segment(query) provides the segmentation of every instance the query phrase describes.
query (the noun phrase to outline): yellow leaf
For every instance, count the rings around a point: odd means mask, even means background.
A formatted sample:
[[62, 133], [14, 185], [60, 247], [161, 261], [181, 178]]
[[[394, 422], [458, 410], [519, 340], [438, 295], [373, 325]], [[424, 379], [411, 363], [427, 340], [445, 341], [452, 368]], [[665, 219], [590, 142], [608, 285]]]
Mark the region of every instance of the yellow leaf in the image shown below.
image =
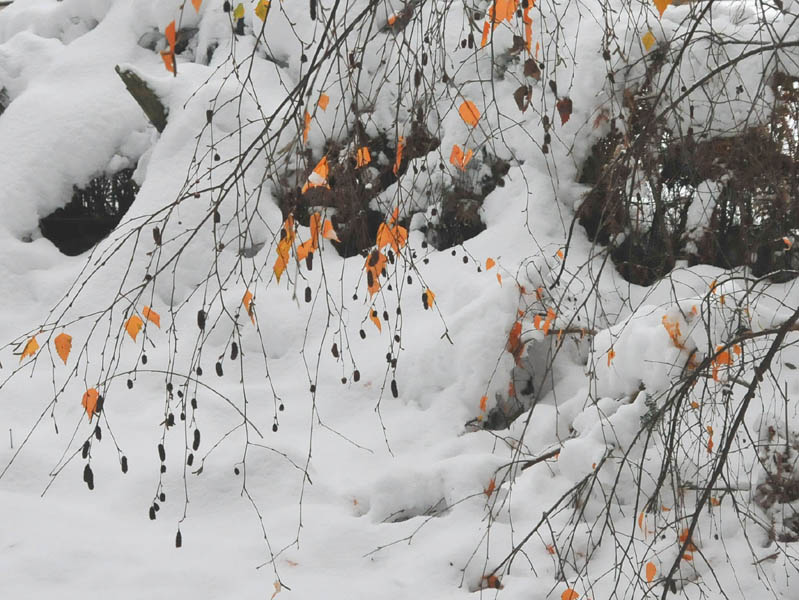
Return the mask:
[[672, 0], [654, 0], [654, 4], [661, 18], [666, 9], [672, 2]]
[[489, 270], [494, 267], [496, 263], [495, 262], [492, 258], [488, 258], [486, 259], [485, 268], [487, 270]]
[[89, 388], [84, 394], [82, 400], [82, 404], [89, 418], [91, 423], [92, 418], [95, 413], [99, 397], [98, 391], [94, 388]]
[[380, 332], [382, 332], [382, 328], [380, 320], [379, 320], [377, 311], [373, 309], [370, 309], [370, 312], [369, 317], [371, 320], [376, 326]]
[[192, 4], [195, 9], [195, 11], [199, 13], [200, 8], [202, 3], [202, 0], [192, 0]]
[[326, 93], [321, 93], [318, 102], [318, 106], [324, 111], [327, 107], [329, 103], [329, 97]]
[[253, 295], [248, 289], [243, 296], [242, 303], [251, 319], [254, 325], [255, 324], [253, 308], [254, 308], [252, 304], [253, 299]]
[[260, 0], [255, 9], [255, 14], [261, 21], [265, 21], [268, 15], [270, 7], [270, 3], [269, 0]]
[[481, 115], [475, 104], [470, 101], [464, 101], [459, 108], [459, 113], [461, 117], [465, 122], [473, 127], [476, 127]]
[[24, 347], [20, 360], [20, 362], [29, 356], [34, 356], [39, 347], [38, 343], [35, 336], [27, 341]]
[[136, 315], [132, 315], [125, 324], [125, 328], [130, 337], [135, 341], [137, 336], [139, 332], [143, 326], [143, 322], [141, 318]]
[[160, 315], [149, 307], [145, 306], [142, 311], [143, 316], [148, 320], [154, 324], [160, 329]]
[[646, 563], [645, 569], [646, 580], [649, 584], [653, 581], [657, 571], [656, 567], [654, 563], [650, 561]]
[[432, 307], [435, 301], [435, 295], [428, 287], [422, 295], [422, 299], [425, 310]]
[[65, 333], [60, 333], [54, 340], [54, 345], [59, 356], [66, 365], [67, 359], [70, 353], [72, 344], [72, 337]]
[[652, 32], [648, 31], [641, 39], [647, 53], [656, 42], [656, 40]]
[[234, 19], [239, 20], [237, 19], [241, 19], [244, 17], [245, 11], [243, 3], [239, 3], [235, 8], [233, 14]]

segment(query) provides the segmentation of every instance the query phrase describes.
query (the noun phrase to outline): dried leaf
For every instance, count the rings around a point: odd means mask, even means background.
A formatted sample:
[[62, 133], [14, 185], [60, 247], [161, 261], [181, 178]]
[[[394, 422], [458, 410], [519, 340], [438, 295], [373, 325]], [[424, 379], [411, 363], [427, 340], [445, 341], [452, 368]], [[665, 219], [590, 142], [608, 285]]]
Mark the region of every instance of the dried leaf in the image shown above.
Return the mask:
[[202, 2], [202, 0], [192, 0], [192, 4], [195, 9], [196, 12], [199, 13]]
[[139, 332], [143, 326], [143, 322], [141, 318], [134, 314], [126, 321], [125, 325], [125, 329], [132, 339], [135, 341], [137, 336]]
[[154, 324], [160, 329], [160, 315], [149, 307], [145, 306], [142, 311], [143, 316], [148, 320]]
[[495, 263], [494, 259], [490, 258], [487, 258], [485, 264], [485, 270], [489, 270], [494, 267], [496, 263]]
[[22, 354], [20, 358], [20, 363], [27, 357], [35, 355], [39, 348], [38, 342], [36, 341], [36, 337], [34, 336], [27, 341], [23, 349]]
[[481, 48], [487, 44], [491, 30], [491, 26], [487, 20], [484, 24], [483, 29], [481, 43]]
[[484, 494], [489, 497], [490, 497], [494, 490], [496, 485], [495, 480], [496, 479], [492, 478], [489, 483], [488, 487], [484, 489]]
[[480, 409], [482, 412], [486, 412], [487, 408], [487, 396], [482, 396], [480, 400]]
[[558, 100], [556, 104], [557, 109], [561, 120], [561, 124], [564, 125], [568, 122], [572, 113], [573, 108], [573, 104], [571, 98], [565, 97]]
[[461, 117], [465, 122], [473, 127], [476, 127], [480, 119], [481, 115], [475, 104], [469, 100], [463, 102], [459, 108], [459, 113]]
[[538, 63], [535, 59], [531, 58], [525, 61], [524, 66], [524, 70], [523, 72], [525, 77], [529, 77], [534, 79], [540, 81], [541, 76], [541, 72]]
[[646, 580], [649, 584], [653, 581], [655, 576], [657, 572], [657, 569], [654, 563], [650, 561], [646, 563], [645, 570]]
[[274, 584], [275, 591], [272, 595], [270, 599], [271, 600], [273, 600], [276, 595], [282, 590], [282, 587], [280, 581], [275, 581]]
[[321, 93], [318, 101], [318, 105], [324, 112], [328, 106], [329, 102], [329, 97], [326, 93]]
[[520, 321], [516, 321], [511, 329], [506, 346], [506, 350], [512, 354], [517, 363], [520, 361], [524, 347], [524, 343], [520, 339], [522, 331], [522, 324]]
[[71, 351], [72, 343], [72, 337], [65, 333], [61, 333], [54, 339], [54, 343], [57, 353], [64, 363], [65, 365]]
[[98, 391], [94, 388], [90, 388], [83, 394], [82, 403], [90, 422], [95, 414], [99, 397]]
[[523, 85], [518, 88], [514, 91], [513, 97], [516, 103], [519, 110], [523, 113], [526, 111], [529, 106], [531, 100], [532, 94], [532, 88], [529, 86]]

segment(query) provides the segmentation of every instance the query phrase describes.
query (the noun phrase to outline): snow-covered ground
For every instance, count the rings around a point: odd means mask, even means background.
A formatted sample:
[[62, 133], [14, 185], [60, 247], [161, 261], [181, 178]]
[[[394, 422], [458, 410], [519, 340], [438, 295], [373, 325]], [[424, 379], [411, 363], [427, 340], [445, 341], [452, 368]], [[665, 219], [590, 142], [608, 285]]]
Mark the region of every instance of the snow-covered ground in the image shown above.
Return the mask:
[[[539, 2], [532, 11], [533, 43], [552, 70], [545, 72], [574, 103], [569, 122], [562, 122], [548, 85], [523, 79], [521, 62], [493, 82], [489, 53], [508, 49], [525, 25], [515, 17], [494, 30], [491, 46], [473, 50], [460, 47], [472, 6], [450, 4], [446, 27], [435, 32], [450, 54], [434, 59], [458, 84], [430, 86], [442, 148], [412, 161], [431, 174], [424, 182], [409, 170], [375, 201], [388, 220], [397, 206], [409, 238], [372, 303], [360, 256], [345, 259], [322, 237], [313, 271], [292, 263], [278, 283], [272, 273], [283, 220], [272, 185], [261, 185], [271, 166], [262, 152], [224, 198], [218, 189], [273, 110], [305, 73], [301, 55], [314, 56], [323, 21], [310, 21], [307, 3], [274, 0], [259, 47], [258, 1], [244, 3], [246, 34], [234, 37], [222, 2], [157, 0], [19, 0], [0, 13], [0, 84], [11, 100], [0, 121], [0, 597], [5, 598], [429, 598], [588, 599], [660, 597], [676, 560], [675, 591], [683, 598], [799, 598], [796, 545], [769, 538], [769, 518], [779, 526], [793, 505], [766, 511], [752, 501], [766, 474], [758, 459], [799, 425], [793, 397], [799, 392], [797, 333], [790, 333], [735, 439], [719, 488], [699, 517], [686, 560], [678, 560], [702, 482], [706, 482], [752, 374], [752, 365], [733, 375], [733, 368], [764, 352], [773, 337], [753, 337], [685, 395], [695, 410], [666, 407], [688, 361], [698, 363], [735, 336], [741, 314], [754, 334], [785, 322], [799, 305], [799, 283], [753, 285], [715, 267], [678, 268], [649, 289], [625, 283], [572, 218], [586, 188], [576, 183], [579, 163], [610, 126], [596, 116], [620, 110], [624, 88], [607, 82], [600, 6]], [[487, 229], [461, 246], [439, 252], [427, 245], [419, 225], [433, 216], [422, 184], [446, 186], [461, 175], [447, 161], [453, 145], [488, 149], [512, 163], [503, 185], [487, 196], [481, 212]], [[96, 175], [135, 165], [141, 192], [120, 226], [89, 254], [67, 258], [39, 233], [38, 223]], [[422, 30], [395, 35], [384, 25], [403, 8], [380, 2], [363, 67], [375, 80], [360, 83], [374, 102], [363, 129], [401, 136], [419, 102], [385, 66], [409, 47], [422, 48]], [[668, 8], [661, 19], [651, 3], [610, 2], [618, 49], [612, 59], [631, 81], [642, 73], [643, 34], [650, 30], [658, 41], [680, 38], [690, 26], [691, 5]], [[313, 77], [303, 101], [313, 113], [307, 147], [318, 161], [327, 138], [344, 140], [353, 94], [338, 65]], [[518, 369], [508, 341], [526, 344], [519, 364], [552, 367], [540, 380], [537, 403], [506, 430], [474, 428], [504, 399]], [[169, 108], [167, 129], [158, 134], [113, 70], [118, 65], [140, 74]], [[757, 30], [755, 8], [746, 2], [723, 2], [713, 13], [718, 31], [744, 36]], [[711, 109], [697, 89], [695, 118], [726, 129], [747, 113], [746, 97]], [[195, 36], [178, 59], [177, 78], [164, 69], [165, 31], [172, 19]], [[655, 490], [672, 416], [678, 414], [679, 453], [654, 506], [645, 506]], [[150, 321], [134, 340], [123, 331], [126, 320], [148, 307], [160, 313], [160, 328]], [[105, 396], [104, 410], [89, 423], [81, 398], [93, 386]], [[758, 88], [762, 72], [744, 60], [740, 78], [717, 86]], [[684, 61], [699, 81], [713, 66], [694, 46]], [[530, 110], [521, 114], [512, 93], [525, 81], [533, 85]], [[63, 363], [52, 342], [63, 331], [72, 336], [72, 352]], [[473, 128], [456, 109], [471, 98], [482, 114]], [[543, 113], [554, 123], [549, 154], [541, 153]], [[301, 137], [302, 126], [278, 134], [274, 149]], [[34, 334], [41, 349], [32, 358], [19, 356]], [[241, 301], [247, 291], [255, 295], [252, 321]], [[351, 20], [368, 4], [358, 0], [347, 8]], [[445, 3], [420, 4], [425, 19]], [[431, 310], [420, 299], [427, 288], [436, 294]], [[264, 248], [243, 259], [240, 250], [263, 242]], [[331, 98], [327, 111], [315, 107], [320, 92]], [[239, 79], [230, 76], [232, 54], [239, 63]], [[646, 426], [661, 408], [666, 411], [659, 425]], [[310, 239], [309, 227], [298, 227], [299, 240]], [[326, 19], [334, 3], [319, 2]], [[381, 330], [367, 317], [374, 306]], [[90, 464], [94, 490], [84, 481]]]

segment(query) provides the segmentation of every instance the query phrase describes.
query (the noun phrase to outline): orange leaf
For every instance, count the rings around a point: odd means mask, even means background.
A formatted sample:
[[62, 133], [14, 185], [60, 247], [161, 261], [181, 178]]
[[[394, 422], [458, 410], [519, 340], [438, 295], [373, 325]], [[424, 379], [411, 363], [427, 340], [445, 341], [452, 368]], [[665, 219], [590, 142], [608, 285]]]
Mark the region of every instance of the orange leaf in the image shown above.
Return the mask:
[[305, 260], [308, 255], [314, 253], [313, 243], [313, 239], [308, 239], [297, 247], [296, 252], [297, 260], [300, 261]]
[[395, 23], [397, 19], [397, 16], [393, 14], [388, 17], [387, 22], [389, 26], [393, 26]]
[[94, 388], [89, 388], [84, 394], [82, 400], [82, 404], [89, 418], [90, 423], [95, 413], [99, 397], [98, 391]]
[[481, 115], [475, 104], [470, 101], [464, 101], [459, 108], [459, 113], [461, 117], [465, 122], [473, 127], [476, 127]]
[[665, 315], [663, 315], [662, 320], [663, 327], [666, 329], [675, 347], [683, 349], [684, 345], [682, 341], [682, 336], [679, 323], [676, 319], [672, 321]]
[[470, 161], [473, 155], [473, 151], [470, 148], [465, 154], [458, 144], [454, 144], [452, 150], [450, 158], [450, 162], [459, 169], [463, 171], [466, 171], [466, 166]]
[[365, 146], [357, 149], [357, 167], [359, 168], [365, 166], [371, 162], [370, 150]]
[[132, 339], [135, 341], [137, 336], [139, 332], [143, 326], [143, 322], [141, 318], [134, 314], [126, 321], [125, 325], [125, 329]]
[[392, 214], [392, 216], [389, 222], [390, 225], [394, 225], [398, 219], [399, 215], [399, 206], [396, 206]]
[[787, 249], [789, 250], [791, 249], [793, 245], [793, 241], [787, 237], [783, 237], [782, 240], [784, 243]]
[[711, 497], [710, 500], [711, 505], [715, 506], [719, 506], [721, 503], [721, 502], [718, 498], [714, 497]]
[[174, 20], [168, 24], [165, 30], [165, 36], [169, 44], [171, 54], [175, 54], [176, 34], [176, 25]]
[[497, 576], [492, 574], [492, 575], [483, 576], [482, 581], [485, 587], [485, 588], [496, 589], [503, 589], [503, 585], [501, 584], [500, 580]]
[[488, 21], [484, 23], [481, 42], [481, 48], [487, 44], [489, 36], [491, 29], [490, 25]]
[[305, 110], [304, 117], [303, 142], [303, 143], [307, 143], [311, 122], [311, 116], [309, 112]]
[[149, 307], [145, 306], [142, 311], [143, 316], [154, 324], [160, 329], [160, 315]]
[[546, 549], [548, 553], [552, 555], [556, 554], [556, 550], [554, 546], [554, 545], [549, 544], [551, 545], [546, 545]]
[[318, 241], [319, 235], [321, 228], [321, 216], [318, 212], [311, 215], [309, 222], [311, 241], [312, 239], [314, 251], [318, 246]]
[[322, 110], [326, 110], [327, 107], [329, 103], [329, 97], [326, 93], [321, 93], [318, 101], [318, 105]]
[[59, 356], [66, 365], [67, 359], [70, 353], [72, 344], [72, 337], [65, 333], [60, 333], [54, 340], [54, 345]]
[[20, 362], [29, 356], [34, 356], [39, 347], [38, 343], [35, 336], [27, 341], [24, 347], [20, 360]]
[[377, 234], [376, 243], [378, 249], [382, 249], [386, 245], [390, 244], [393, 238], [392, 237], [390, 229], [385, 223], [380, 223]]
[[340, 241], [334, 229], [331, 221], [328, 219], [324, 221], [322, 232], [322, 237], [326, 239], [336, 241]]
[[529, 12], [532, 7], [531, 3], [524, 9], [523, 16], [523, 21], [525, 25], [525, 46], [528, 53], [531, 51], [532, 43], [532, 18], [529, 16]]
[[428, 287], [422, 295], [422, 299], [425, 310], [432, 307], [432, 306], [435, 301], [435, 295]]
[[534, 317], [534, 326], [536, 330], [541, 329], [541, 324], [542, 319], [540, 315], [536, 314]]
[[692, 561], [693, 559], [693, 555], [689, 553], [685, 553], [684, 555], [683, 553], [682, 559], [688, 561]]
[[248, 289], [243, 296], [242, 303], [251, 319], [254, 325], [255, 324], [253, 308], [252, 303], [253, 299], [253, 295]]
[[495, 489], [495, 480], [496, 479], [492, 478], [489, 483], [488, 487], [484, 489], [484, 494], [489, 497], [493, 492]]
[[615, 351], [611, 348], [608, 352], [607, 359], [607, 364], [609, 368], [616, 354]]
[[482, 412], [486, 412], [487, 408], [487, 396], [482, 396], [480, 400], [480, 409]]
[[174, 59], [174, 55], [170, 52], [160, 52], [161, 56], [166, 68], [169, 72], [175, 73]]
[[655, 576], [657, 572], [657, 569], [654, 563], [650, 561], [646, 565], [645, 567], [646, 579], [649, 584], [653, 581]]
[[497, 273], [496, 276], [497, 279], [499, 284], [502, 285], [502, 277], [500, 273]]
[[195, 9], [196, 12], [199, 12], [202, 2], [202, 0], [192, 0], [192, 4]]
[[382, 326], [378, 316], [377, 310], [371, 309], [370, 312], [369, 317], [371, 320], [376, 326], [381, 333], [382, 331]]
[[518, 363], [521, 358], [524, 346], [520, 338], [522, 331], [522, 324], [520, 321], [516, 321], [511, 329], [506, 347], [506, 350], [513, 355], [517, 363]]
[[326, 156], [323, 156], [310, 175], [306, 183], [302, 189], [302, 193], [305, 193], [309, 188], [318, 187], [326, 187], [329, 189], [328, 181], [327, 181], [329, 173], [329, 165]]
[[639, 528], [643, 533], [644, 529], [644, 520], [645, 514], [643, 511], [639, 514], [638, 521], [638, 526]]
[[668, 6], [671, 4], [672, 0], [654, 0], [654, 4], [658, 11], [661, 18], [662, 16]]
[[562, 250], [560, 248], [556, 253], [557, 257], [561, 260], [565, 259], [564, 258], [564, 254]]
[[401, 164], [402, 156], [405, 145], [405, 138], [402, 136], [400, 136], [398, 141], [395, 162], [393, 169], [394, 175], [398, 175], [398, 172]]
[[561, 595], [561, 600], [576, 600], [579, 598], [579, 594], [575, 590], [571, 588], [567, 588]]
[[495, 262], [492, 258], [488, 258], [486, 259], [485, 268], [487, 270], [489, 270], [494, 267], [496, 263]]

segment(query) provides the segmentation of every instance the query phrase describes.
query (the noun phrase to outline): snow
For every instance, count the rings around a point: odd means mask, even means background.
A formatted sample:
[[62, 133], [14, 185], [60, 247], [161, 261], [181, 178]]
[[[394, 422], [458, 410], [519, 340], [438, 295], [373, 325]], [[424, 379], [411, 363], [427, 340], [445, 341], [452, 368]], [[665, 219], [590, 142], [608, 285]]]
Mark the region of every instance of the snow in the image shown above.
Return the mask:
[[[750, 283], [744, 273], [705, 266], [678, 269], [648, 289], [625, 283], [572, 218], [586, 189], [576, 183], [579, 164], [609, 125], [594, 122], [601, 110], [619, 111], [625, 82], [636, 82], [643, 70], [641, 33], [651, 27], [659, 42], [684, 36], [695, 7], [670, 7], [659, 22], [653, 6], [614, 2], [616, 84], [608, 82], [602, 51], [606, 25], [579, 6], [540, 2], [532, 12], [546, 77], [557, 81], [558, 95], [522, 76], [522, 65], [510, 62], [501, 77], [490, 60], [512, 47], [515, 29], [503, 22], [482, 51], [461, 48], [468, 9], [453, 4], [440, 38], [448, 54], [434, 58], [457, 84], [430, 83], [424, 94], [408, 89], [408, 74], [388, 67], [411, 48], [423, 48], [423, 32], [409, 29], [396, 38], [382, 29], [399, 6], [380, 5], [371, 34], [381, 41], [363, 54], [362, 122], [368, 135], [385, 130], [390, 145], [408, 133], [415, 108], [425, 105], [428, 128], [442, 131], [441, 148], [415, 160], [404, 177], [381, 193], [372, 207], [412, 218], [405, 252], [389, 270], [393, 289], [376, 297], [382, 332], [369, 320], [362, 257], [341, 258], [328, 240], [321, 240], [313, 272], [292, 264], [278, 283], [271, 273], [282, 220], [270, 160], [253, 149], [249, 169], [225, 196], [217, 186], [234, 172], [242, 148], [258, 148], [265, 120], [303, 76], [323, 32], [302, 3], [272, 3], [264, 45], [254, 43], [261, 24], [246, 1], [245, 36], [234, 37], [220, 3], [204, 2], [199, 12], [174, 0], [18, 0], [0, 13], [0, 85], [12, 100], [0, 123], [0, 238], [0, 515], [0, 588], [8, 598], [265, 598], [283, 598], [450, 598], [483, 597], [557, 599], [571, 587], [583, 598], [643, 598], [661, 594], [663, 581], [645, 582], [642, 566], [653, 560], [659, 579], [678, 557], [680, 532], [690, 524], [699, 486], [712, 470], [709, 436], [719, 445], [753, 370], [737, 356], [685, 395], [697, 408], [673, 413], [673, 393], [690, 364], [700, 364], [735, 334], [742, 314], [753, 333], [780, 325], [799, 304], [799, 284]], [[762, 525], [772, 516], [750, 500], [766, 477], [759, 455], [770, 430], [799, 429], [799, 414], [780, 394], [799, 392], [795, 332], [745, 420], [745, 434], [735, 441], [728, 471], [739, 488], [702, 513], [693, 540], [700, 550], [676, 572], [684, 598], [797, 597], [796, 548], [770, 538]], [[114, 232], [84, 257], [65, 257], [39, 233], [38, 220], [67, 203], [72, 191], [98, 174], [134, 165], [141, 189], [131, 209]], [[485, 171], [453, 172], [447, 162], [452, 145], [490, 151], [513, 166], [480, 209], [486, 230], [451, 251], [427, 248], [421, 228], [433, 215], [426, 191], [446, 188], [458, 176], [473, 185]], [[355, 89], [345, 61], [311, 77], [305, 108], [313, 115], [307, 156], [285, 159], [297, 178], [308, 175], [328, 139], [346, 143]], [[507, 397], [516, 363], [505, 345], [516, 320], [526, 347], [518, 363], [536, 368], [536, 404], [504, 431], [467, 428]], [[744, 96], [710, 114], [701, 89], [688, 93], [694, 121], [716, 132], [739, 126], [762, 73], [756, 57], [742, 61], [739, 80], [714, 80], [719, 95], [744, 85]], [[168, 106], [168, 126], [157, 134], [113, 70], [117, 64], [138, 73]], [[714, 29], [749, 36], [762, 16], [746, 2], [726, 2], [713, 9]], [[673, 421], [680, 428], [680, 456], [668, 467], [686, 486], [660, 489], [660, 506], [645, 510], [666, 454], [663, 441]], [[177, 61], [178, 77], [164, 71], [162, 32], [172, 18], [199, 32]], [[698, 237], [718, 194], [709, 182], [700, 186], [687, 218]], [[121, 332], [128, 315], [148, 305], [161, 314], [161, 329], [148, 322], [135, 342]], [[698, 82], [721, 58], [697, 44], [682, 61]], [[102, 416], [89, 423], [79, 398], [97, 384], [107, 398]], [[86, 489], [81, 448], [98, 424], [103, 436], [90, 447], [95, 490]], [[52, 350], [51, 338], [63, 330], [74, 336], [72, 355], [65, 366]], [[293, 157], [301, 123], [268, 142]], [[483, 110], [478, 127], [466, 126], [456, 110], [468, 98]], [[533, 319], [556, 309], [551, 328], [586, 331], [547, 337]], [[522, 83], [534, 85], [531, 107], [521, 116], [512, 93]], [[35, 361], [17, 358], [31, 334], [42, 347]], [[575, 109], [562, 124], [554, 102], [568, 93]], [[553, 122], [549, 154], [542, 154], [542, 113]], [[747, 340], [744, 353], [764, 352], [770, 338]], [[253, 323], [240, 303], [247, 289], [255, 295]], [[503, 590], [483, 589], [498, 564]], [[431, 311], [419, 301], [426, 287], [437, 294]], [[322, 91], [331, 97], [327, 111], [315, 106]], [[745, 518], [734, 509], [732, 499], [752, 509]], [[207, 311], [205, 330], [197, 328], [197, 311]], [[359, 0], [348, 11], [349, 20], [367, 5]], [[154, 500], [160, 506], [154, 522], [147, 517]], [[509, 554], [535, 528], [511, 562]], [[557, 449], [558, 456], [523, 465]], [[769, 13], [783, 34], [789, 25]], [[242, 360], [229, 358], [235, 340]], [[423, 6], [425, 19], [442, 7]], [[157, 448], [165, 444], [164, 473]], [[171, 411], [177, 425], [162, 426]]]

